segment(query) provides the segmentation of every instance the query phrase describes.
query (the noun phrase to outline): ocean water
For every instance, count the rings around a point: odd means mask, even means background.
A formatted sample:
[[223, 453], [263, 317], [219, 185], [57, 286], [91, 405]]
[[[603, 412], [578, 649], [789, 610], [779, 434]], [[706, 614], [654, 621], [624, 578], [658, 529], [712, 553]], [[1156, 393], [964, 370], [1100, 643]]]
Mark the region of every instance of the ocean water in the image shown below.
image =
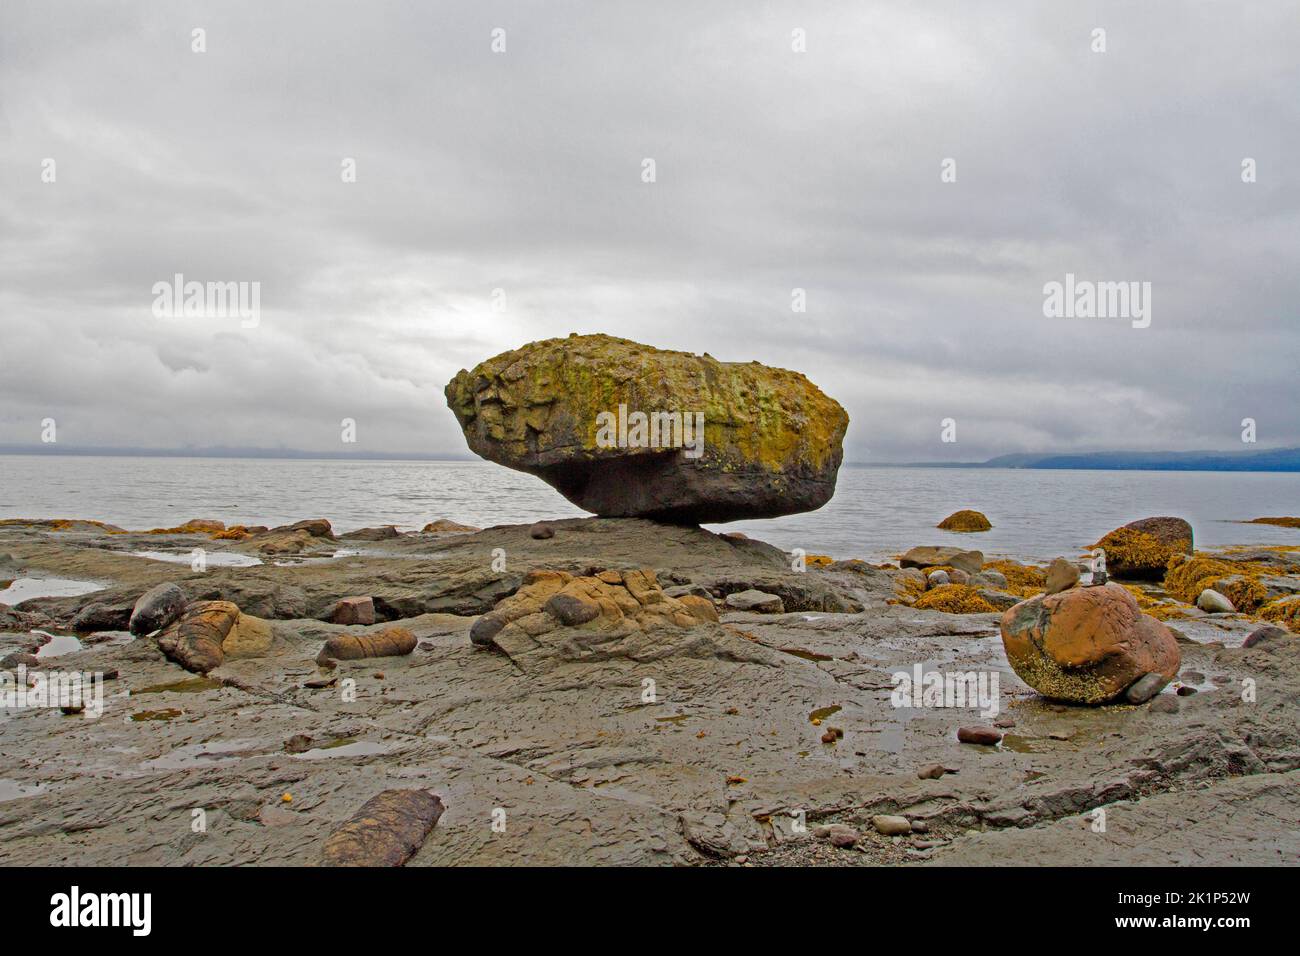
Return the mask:
[[[1114, 527], [1143, 516], [1172, 514], [1191, 521], [1198, 546], [1217, 547], [1234, 544], [1300, 544], [1300, 530], [1240, 523], [1256, 517], [1300, 514], [1300, 475], [1268, 473], [1002, 470], [844, 467], [832, 502], [815, 512], [769, 520], [734, 522], [713, 529], [740, 531], [781, 547], [841, 558], [887, 559], [916, 544], [952, 544], [979, 548], [988, 554], [1042, 562], [1060, 554], [1075, 554]], [[310, 517], [327, 517], [339, 532], [387, 523], [412, 531], [439, 517], [480, 526], [584, 515], [539, 479], [484, 462], [369, 461], [47, 456], [0, 456], [0, 518], [93, 518], [134, 530], [179, 524], [190, 518], [215, 518], [230, 524], [278, 525]], [[934, 525], [953, 511], [968, 507], [984, 511], [995, 527], [988, 533], [960, 534], [939, 531]]]

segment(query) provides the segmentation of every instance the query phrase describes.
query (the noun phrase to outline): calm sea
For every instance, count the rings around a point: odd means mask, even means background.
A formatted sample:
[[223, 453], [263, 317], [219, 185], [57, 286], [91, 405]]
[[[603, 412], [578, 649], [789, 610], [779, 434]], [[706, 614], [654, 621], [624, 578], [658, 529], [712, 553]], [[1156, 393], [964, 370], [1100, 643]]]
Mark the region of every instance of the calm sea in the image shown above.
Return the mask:
[[[1021, 559], [1046, 560], [1058, 554], [1073, 554], [1119, 524], [1144, 516], [1170, 514], [1191, 520], [1199, 547], [1239, 544], [1300, 544], [1300, 530], [1239, 523], [1258, 516], [1300, 515], [1300, 475], [1263, 473], [971, 470], [848, 467], [841, 470], [835, 499], [817, 512], [769, 520], [731, 523], [715, 529], [741, 531], [787, 549], [798, 547], [814, 553], [882, 560], [916, 544], [955, 543]], [[484, 462], [443, 462], [21, 456], [0, 456], [0, 517], [92, 517], [135, 530], [174, 525], [196, 516], [235, 523], [273, 525], [319, 516], [330, 519], [338, 532], [387, 523], [412, 531], [439, 517], [479, 526], [583, 515], [539, 479]], [[933, 527], [946, 515], [965, 506], [986, 512], [995, 528], [972, 536], [942, 532]]]

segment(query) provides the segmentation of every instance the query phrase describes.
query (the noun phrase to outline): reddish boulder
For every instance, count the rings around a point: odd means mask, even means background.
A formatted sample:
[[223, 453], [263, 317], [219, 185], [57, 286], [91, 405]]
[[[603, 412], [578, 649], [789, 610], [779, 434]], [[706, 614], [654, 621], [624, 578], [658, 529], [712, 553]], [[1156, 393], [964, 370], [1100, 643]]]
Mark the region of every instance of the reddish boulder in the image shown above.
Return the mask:
[[1021, 679], [1048, 698], [1096, 705], [1113, 700], [1144, 675], [1155, 671], [1171, 681], [1179, 673], [1180, 653], [1173, 632], [1161, 622], [1141, 613], [1134, 597], [1121, 585], [1109, 584], [1102, 586], [1072, 588], [1056, 594], [1037, 596], [1014, 606], [1001, 617], [1001, 633], [1008, 660]]

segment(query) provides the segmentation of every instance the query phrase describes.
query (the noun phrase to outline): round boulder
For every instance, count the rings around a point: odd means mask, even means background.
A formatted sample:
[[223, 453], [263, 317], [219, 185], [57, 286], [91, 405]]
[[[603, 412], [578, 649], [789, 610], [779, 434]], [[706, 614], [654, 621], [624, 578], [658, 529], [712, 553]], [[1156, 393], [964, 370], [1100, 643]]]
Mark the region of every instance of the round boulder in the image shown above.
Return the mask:
[[990, 530], [992, 526], [988, 518], [981, 512], [964, 508], [950, 515], [937, 525], [938, 529], [959, 532], [981, 532]]
[[1163, 516], [1147, 518], [1132, 522], [1109, 533], [1093, 546], [1102, 548], [1106, 551], [1107, 570], [1110, 575], [1122, 578], [1157, 580], [1163, 578], [1170, 561], [1177, 555], [1191, 555], [1193, 551], [1193, 532], [1190, 524], [1182, 518]]
[[1141, 613], [1134, 597], [1118, 583], [1101, 586], [1072, 588], [1053, 595], [1041, 595], [1016, 605], [1004, 613], [999, 626], [1008, 660], [1019, 677], [1045, 697], [1078, 703], [1099, 704], [1114, 700], [1139, 679], [1155, 671], [1171, 681], [1177, 674], [1181, 657], [1174, 634], [1162, 622]]

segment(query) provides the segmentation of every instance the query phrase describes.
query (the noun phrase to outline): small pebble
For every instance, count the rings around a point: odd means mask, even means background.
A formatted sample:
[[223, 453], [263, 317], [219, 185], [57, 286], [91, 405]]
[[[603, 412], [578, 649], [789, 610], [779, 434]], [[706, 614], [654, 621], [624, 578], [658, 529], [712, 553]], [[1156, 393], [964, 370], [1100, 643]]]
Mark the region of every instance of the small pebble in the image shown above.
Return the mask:
[[1003, 734], [992, 727], [980, 726], [968, 726], [959, 728], [957, 732], [957, 738], [960, 742], [984, 745], [994, 745], [1001, 741]]
[[921, 767], [917, 772], [918, 779], [937, 779], [943, 776], [947, 769], [941, 764], [932, 764]]
[[887, 836], [895, 836], [910, 833], [912, 829], [911, 823], [906, 817], [895, 815], [876, 815], [871, 818], [872, 826], [880, 833]]

